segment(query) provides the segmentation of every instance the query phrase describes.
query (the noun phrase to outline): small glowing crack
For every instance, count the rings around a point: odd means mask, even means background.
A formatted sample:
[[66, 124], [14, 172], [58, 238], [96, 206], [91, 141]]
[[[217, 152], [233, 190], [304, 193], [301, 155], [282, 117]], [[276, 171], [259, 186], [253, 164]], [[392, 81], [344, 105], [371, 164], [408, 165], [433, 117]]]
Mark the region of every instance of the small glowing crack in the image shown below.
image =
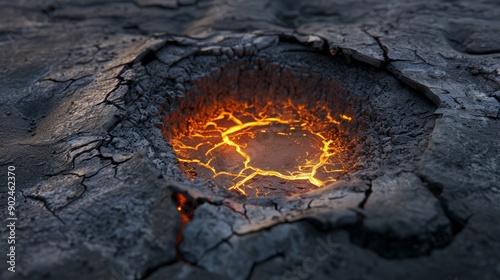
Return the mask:
[[343, 114], [332, 115], [325, 106], [309, 112], [303, 105], [296, 105], [289, 101], [282, 104], [268, 103], [261, 107], [229, 100], [221, 106], [187, 118], [188, 126], [182, 131], [175, 131], [171, 140], [172, 145], [185, 172], [192, 178], [212, 179], [230, 190], [235, 190], [247, 196], [251, 190], [256, 197], [260, 195], [261, 185], [259, 178], [275, 178], [280, 183], [306, 182], [316, 187], [321, 187], [328, 183], [336, 181], [339, 173], [346, 172], [349, 167], [345, 164], [344, 155], [347, 145], [341, 140], [342, 124], [351, 121], [353, 117]]

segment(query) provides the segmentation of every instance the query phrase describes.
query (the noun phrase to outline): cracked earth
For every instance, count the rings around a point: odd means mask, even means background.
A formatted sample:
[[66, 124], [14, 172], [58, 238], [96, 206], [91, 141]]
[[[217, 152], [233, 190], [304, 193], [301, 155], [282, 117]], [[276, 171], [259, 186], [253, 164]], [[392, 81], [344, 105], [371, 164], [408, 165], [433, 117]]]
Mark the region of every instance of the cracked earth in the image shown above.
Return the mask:
[[[0, 166], [16, 165], [18, 256], [15, 275], [2, 266], [1, 279], [399, 279], [500, 279], [500, 271], [500, 171], [500, 48], [500, 5], [494, 1], [364, 1], [176, 0], [96, 1], [66, 0], [62, 1], [1, 1], [0, 63]], [[288, 97], [304, 97], [304, 88], [310, 101], [329, 95], [332, 84], [346, 90], [336, 96], [341, 107], [349, 106], [359, 121], [347, 128], [361, 139], [353, 145], [356, 168], [338, 178], [337, 182], [310, 192], [286, 196], [247, 198], [205, 180], [189, 180], [180, 170], [175, 153], [163, 134], [169, 127], [164, 118], [179, 108], [188, 108], [214, 98], [213, 87], [223, 96], [238, 90], [272, 90]], [[177, 204], [179, 194], [186, 198], [193, 218], [182, 227]], [[7, 202], [7, 191], [2, 187], [0, 201]]]

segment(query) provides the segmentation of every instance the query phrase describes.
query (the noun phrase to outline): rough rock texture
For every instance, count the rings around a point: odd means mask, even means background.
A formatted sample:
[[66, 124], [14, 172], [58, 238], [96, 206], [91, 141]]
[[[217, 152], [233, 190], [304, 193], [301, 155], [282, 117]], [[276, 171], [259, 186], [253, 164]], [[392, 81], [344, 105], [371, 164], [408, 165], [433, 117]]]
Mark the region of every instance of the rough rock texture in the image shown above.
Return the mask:
[[[500, 5], [494, 1], [319, 1], [231, 0], [195, 1], [168, 0], [106, 1], [36, 1], [0, 2], [0, 138], [0, 178], [4, 185], [8, 165], [16, 166], [16, 212], [17, 218], [16, 273], [7, 272], [5, 258], [1, 263], [1, 279], [476, 279], [500, 279], [500, 227], [498, 223], [500, 190], [500, 55], [499, 51]], [[302, 60], [314, 72], [317, 63], [308, 64], [305, 58], [318, 55], [327, 65], [340, 66], [345, 77], [364, 77], [373, 82], [352, 87], [352, 92], [370, 99], [370, 106], [377, 114], [390, 111], [395, 116], [373, 120], [387, 125], [370, 131], [370, 144], [376, 144], [376, 157], [332, 186], [299, 196], [259, 201], [248, 201], [218, 193], [210, 194], [204, 182], [187, 182], [178, 171], [176, 159], [161, 133], [164, 116], [200, 78], [213, 78], [227, 62], [251, 61], [253, 57], [276, 58], [278, 66]], [[176, 237], [180, 224], [174, 194], [182, 193], [197, 205], [193, 220], [183, 229], [183, 241], [176, 250]], [[7, 189], [1, 188], [2, 221], [6, 216]], [[1, 254], [7, 251], [7, 239], [2, 237]], [[1, 236], [7, 237], [7, 229], [2, 227]]]

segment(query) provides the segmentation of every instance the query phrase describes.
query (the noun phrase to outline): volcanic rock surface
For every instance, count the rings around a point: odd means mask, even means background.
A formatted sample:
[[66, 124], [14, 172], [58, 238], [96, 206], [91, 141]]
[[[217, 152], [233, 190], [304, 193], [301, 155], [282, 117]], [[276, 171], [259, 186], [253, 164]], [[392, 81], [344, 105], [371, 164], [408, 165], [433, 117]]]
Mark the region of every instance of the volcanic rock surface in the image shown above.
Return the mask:
[[[0, 81], [0, 161], [2, 182], [6, 182], [7, 166], [16, 166], [16, 273], [9, 272], [3, 260], [1, 279], [500, 279], [500, 176], [500, 38], [500, 5], [494, 1], [322, 1], [228, 0], [198, 1], [170, 0], [102, 1], [0, 1]], [[328, 186], [297, 195], [247, 198], [203, 180], [190, 181], [180, 170], [176, 155], [162, 133], [169, 129], [164, 117], [195, 96], [211, 97], [212, 89], [288, 89], [283, 94], [315, 99], [324, 89], [309, 81], [327, 81], [346, 91], [324, 91], [339, 97], [340, 105], [351, 106], [356, 122], [349, 129], [361, 138], [353, 147], [357, 167]], [[182, 228], [175, 200], [182, 193], [193, 207], [193, 219]], [[2, 187], [0, 199], [6, 206], [8, 191]], [[7, 252], [7, 241], [2, 237], [1, 253]], [[6, 238], [8, 229], [3, 227], [1, 233]], [[2, 219], [8, 216], [2, 205]], [[183, 242], [177, 244], [180, 229]]]

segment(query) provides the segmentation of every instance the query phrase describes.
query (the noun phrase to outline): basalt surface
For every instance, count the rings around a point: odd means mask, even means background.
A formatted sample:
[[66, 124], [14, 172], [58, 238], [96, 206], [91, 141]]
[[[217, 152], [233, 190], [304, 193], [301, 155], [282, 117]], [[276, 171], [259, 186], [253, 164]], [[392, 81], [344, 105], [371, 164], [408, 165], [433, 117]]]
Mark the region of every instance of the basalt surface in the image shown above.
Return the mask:
[[[500, 226], [495, 222], [500, 213], [500, 143], [500, 55], [499, 51], [500, 7], [495, 1], [464, 2], [392, 1], [198, 1], [67, 1], [1, 1], [0, 66], [2, 86], [0, 90], [0, 161], [3, 183], [8, 165], [16, 166], [16, 257], [16, 273], [8, 272], [3, 260], [1, 279], [436, 279], [499, 279], [500, 273]], [[324, 186], [306, 185], [294, 188], [286, 181], [267, 179], [242, 192], [227, 187], [227, 181], [212, 180], [199, 169], [184, 166], [172, 136], [176, 130], [190, 131], [184, 120], [209, 112], [227, 97], [243, 102], [250, 100], [280, 102], [287, 99], [316, 113], [322, 119], [330, 117], [344, 150], [338, 172]], [[269, 154], [290, 155], [285, 145], [267, 149], [274, 138], [261, 138], [247, 155]], [[329, 104], [325, 109], [314, 111], [319, 101]], [[1, 201], [7, 202], [7, 189], [0, 190]], [[215, 168], [232, 168], [222, 159]], [[249, 191], [264, 185], [258, 194]], [[4, 226], [2, 236], [9, 235]]]

